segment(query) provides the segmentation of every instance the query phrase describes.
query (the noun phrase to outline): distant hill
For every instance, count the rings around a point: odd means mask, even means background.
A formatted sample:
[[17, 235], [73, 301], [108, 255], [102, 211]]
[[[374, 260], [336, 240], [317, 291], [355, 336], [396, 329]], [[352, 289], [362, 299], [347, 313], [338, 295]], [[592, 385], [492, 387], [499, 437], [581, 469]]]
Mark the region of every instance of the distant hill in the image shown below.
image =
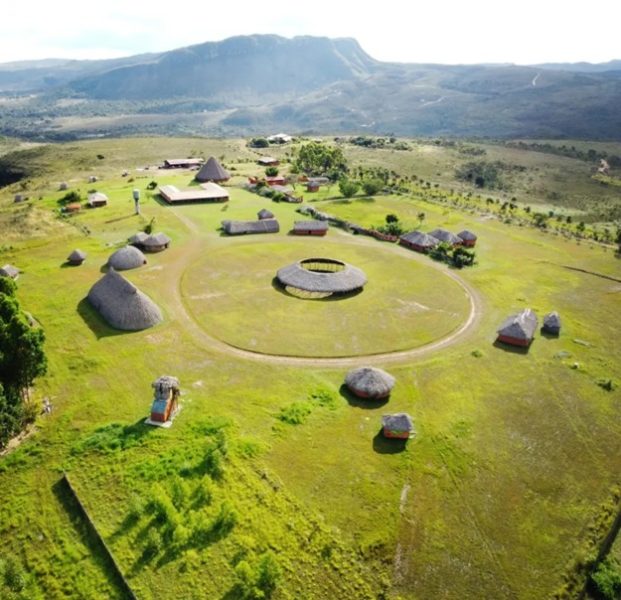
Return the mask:
[[336, 133], [374, 133], [404, 135], [621, 139], [621, 60], [594, 66], [586, 63], [530, 66], [500, 65], [446, 65], [383, 63], [368, 56], [355, 40], [304, 36], [289, 39], [273, 35], [253, 35], [196, 45], [167, 52], [106, 61], [41, 61], [0, 65], [0, 93], [35, 93], [36, 98], [15, 103], [0, 121], [1, 133], [13, 135], [102, 135], [136, 133], [252, 134], [285, 129], [295, 132]]

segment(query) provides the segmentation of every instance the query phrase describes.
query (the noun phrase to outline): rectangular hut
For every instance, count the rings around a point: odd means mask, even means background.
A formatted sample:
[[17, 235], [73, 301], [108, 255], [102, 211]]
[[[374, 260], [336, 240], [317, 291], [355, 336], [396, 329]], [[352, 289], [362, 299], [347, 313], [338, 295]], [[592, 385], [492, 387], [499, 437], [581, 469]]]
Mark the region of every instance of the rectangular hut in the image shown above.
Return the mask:
[[226, 220], [222, 221], [222, 229], [227, 235], [257, 234], [278, 233], [280, 229], [278, 220], [272, 218], [267, 218], [255, 221], [244, 221]]
[[310, 220], [306, 221], [295, 221], [292, 233], [295, 235], [325, 236], [329, 227], [327, 222], [316, 220]]

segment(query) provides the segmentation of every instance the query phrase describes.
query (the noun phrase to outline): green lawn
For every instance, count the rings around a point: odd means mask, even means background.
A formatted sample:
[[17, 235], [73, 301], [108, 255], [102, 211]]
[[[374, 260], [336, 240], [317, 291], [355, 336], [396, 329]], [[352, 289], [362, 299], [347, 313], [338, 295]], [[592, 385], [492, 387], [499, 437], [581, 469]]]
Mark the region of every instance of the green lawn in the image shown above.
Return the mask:
[[[471, 229], [479, 235], [476, 266], [457, 273], [481, 297], [482, 313], [474, 328], [454, 345], [420, 357], [386, 362], [363, 359], [391, 371], [398, 381], [387, 404], [358, 402], [340, 390], [347, 368], [284, 365], [232, 356], [209, 344], [200, 331], [234, 344], [267, 352], [330, 356], [415, 345], [451, 332], [469, 310], [463, 290], [428, 259], [383, 243], [331, 230], [325, 239], [292, 239], [285, 234], [297, 217], [293, 206], [272, 203], [234, 187], [227, 205], [165, 206], [145, 194], [141, 217], [132, 215], [131, 188], [144, 189], [152, 176], [141, 172], [132, 183], [121, 177], [116, 166], [150, 163], [168, 140], [109, 142], [116, 155], [114, 168], [95, 186], [110, 195], [110, 206], [57, 220], [55, 184], [40, 188], [31, 219], [42, 227], [38, 236], [27, 237], [28, 224], [8, 191], [3, 195], [0, 217], [25, 229], [6, 231], [0, 258], [20, 266], [19, 301], [45, 327], [50, 368], [34, 389], [35, 402], [48, 395], [55, 408], [50, 416], [38, 418], [36, 434], [0, 462], [0, 554], [13, 552], [37, 578], [45, 598], [121, 598], [121, 594], [56, 485], [65, 469], [139, 598], [240, 598], [239, 563], [256, 566], [265, 555], [275, 555], [283, 574], [272, 598], [448, 598], [546, 598], [559, 588], [592, 537], [621, 470], [621, 387], [607, 392], [597, 382], [608, 378], [621, 385], [620, 299], [621, 281], [621, 262], [601, 247], [400, 196], [317, 202], [321, 209], [366, 225], [380, 224], [390, 212], [413, 228], [424, 211], [423, 228]], [[125, 274], [162, 307], [165, 322], [145, 332], [119, 333], [107, 327], [83, 299], [111, 252], [151, 219], [174, 240], [169, 251], [149, 256], [147, 266]], [[338, 301], [306, 301], [284, 296], [270, 285], [277, 267], [318, 252], [361, 266], [370, 280], [362, 295]], [[564, 324], [560, 338], [537, 337], [527, 353], [494, 346], [496, 328], [505, 316], [529, 305], [541, 315], [556, 308]], [[151, 381], [164, 373], [180, 377], [183, 409], [170, 430], [143, 427], [152, 399]], [[263, 206], [274, 210], [283, 228], [278, 236], [223, 238], [216, 229], [223, 218], [252, 218]], [[382, 413], [408, 411], [414, 418], [418, 435], [403, 448], [378, 437]], [[74, 246], [90, 253], [83, 267], [61, 266]], [[192, 174], [157, 173], [157, 182], [188, 186]], [[303, 422], [293, 426], [278, 418], [294, 407], [303, 410]], [[111, 156], [105, 141], [74, 145]], [[156, 530], [162, 545], [149, 555], [149, 532]], [[152, 500], [165, 498], [175, 509], [158, 513]], [[77, 179], [89, 172], [67, 168], [58, 178]], [[178, 293], [196, 322], [177, 312]], [[175, 140], [166, 155], [194, 147]], [[411, 300], [437, 310], [411, 311]], [[365, 335], [344, 338], [351, 329]], [[240, 173], [252, 163], [238, 162]]]

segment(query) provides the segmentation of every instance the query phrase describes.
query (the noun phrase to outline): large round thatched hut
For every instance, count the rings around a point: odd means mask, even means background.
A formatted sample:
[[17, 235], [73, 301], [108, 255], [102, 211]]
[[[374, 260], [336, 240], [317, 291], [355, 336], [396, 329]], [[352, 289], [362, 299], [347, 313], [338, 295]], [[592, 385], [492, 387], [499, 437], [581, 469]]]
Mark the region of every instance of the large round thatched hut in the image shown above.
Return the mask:
[[160, 310], [151, 299], [139, 290], [131, 283], [113, 269], [110, 269], [101, 279], [92, 286], [87, 297], [90, 303], [113, 328], [130, 331], [142, 330], [153, 326], [162, 321], [162, 315]]
[[209, 181], [218, 183], [227, 181], [231, 178], [229, 172], [223, 168], [216, 158], [212, 156], [207, 161], [196, 174], [195, 179], [200, 182], [207, 182]]
[[171, 238], [162, 232], [158, 232], [160, 233], [148, 235], [141, 243], [145, 251], [150, 252], [159, 252], [167, 249], [171, 241]]
[[345, 378], [345, 383], [348, 389], [358, 397], [372, 399], [380, 399], [387, 398], [395, 384], [395, 378], [384, 370], [372, 367], [362, 367], [350, 371]]
[[361, 291], [367, 280], [363, 271], [349, 264], [329, 258], [309, 258], [289, 265], [278, 270], [276, 278], [281, 285], [291, 294], [302, 297], [315, 297], [320, 298], [335, 295], [347, 295]]
[[136, 247], [128, 245], [114, 252], [108, 259], [108, 265], [118, 271], [131, 269], [139, 267], [147, 263], [147, 261], [143, 253]]

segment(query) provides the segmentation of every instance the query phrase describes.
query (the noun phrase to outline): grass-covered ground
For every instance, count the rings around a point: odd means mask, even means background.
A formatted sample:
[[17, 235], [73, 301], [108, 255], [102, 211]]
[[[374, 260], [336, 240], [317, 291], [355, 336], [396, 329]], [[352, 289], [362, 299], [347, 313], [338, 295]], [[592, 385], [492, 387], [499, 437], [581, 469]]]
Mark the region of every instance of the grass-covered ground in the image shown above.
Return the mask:
[[[381, 362], [363, 359], [391, 371], [398, 381], [387, 404], [356, 401], [340, 389], [347, 368], [287, 365], [233, 356], [197, 333], [203, 331], [231, 342], [255, 331], [266, 352], [289, 352], [290, 343], [331, 355], [329, 327], [319, 335], [311, 313], [338, 307], [344, 318], [333, 327], [366, 331], [366, 346], [376, 334], [378, 348], [423, 334], [415, 328], [421, 313], [403, 313], [403, 331], [391, 320], [388, 334], [372, 328], [382, 321], [382, 295], [374, 288], [376, 278], [402, 275], [402, 284], [390, 289], [423, 304], [436, 302], [454, 312], [466, 311], [462, 290], [423, 257], [413, 257], [384, 243], [331, 230], [325, 239], [290, 239], [283, 233], [295, 218], [293, 205], [272, 204], [235, 187], [243, 177], [233, 179], [229, 204], [167, 207], [147, 195], [146, 185], [155, 177], [159, 183], [188, 184], [192, 175], [133, 170], [170, 155], [186, 155], [196, 148], [222, 156], [240, 175], [257, 171], [240, 141], [126, 140], [61, 147], [57, 153], [101, 152], [98, 184], [84, 181], [94, 167], [62, 162], [64, 171], [30, 184], [41, 199], [13, 206], [13, 187], [2, 195], [3, 260], [20, 266], [19, 301], [45, 327], [50, 369], [34, 390], [35, 400], [50, 397], [55, 410], [37, 422], [37, 433], [0, 461], [0, 536], [3, 553], [15, 553], [36, 578], [46, 598], [114, 598], [122, 595], [57, 483], [65, 470], [139, 598], [239, 598], [275, 560], [281, 573], [272, 598], [545, 598], [562, 587], [565, 578], [606, 532], [596, 526], [619, 481], [621, 462], [621, 399], [619, 387], [607, 392], [599, 383], [621, 381], [620, 326], [621, 264], [608, 249], [404, 196], [347, 200], [316, 196], [319, 208], [364, 225], [377, 225], [391, 212], [413, 228], [424, 211], [424, 228], [472, 229], [479, 235], [476, 266], [457, 273], [478, 294], [482, 310], [475, 327], [453, 345], [414, 359]], [[112, 251], [151, 219], [174, 240], [167, 252], [148, 256], [148, 266], [125, 274], [161, 306], [164, 323], [141, 333], [119, 333], [107, 327], [83, 299]], [[270, 285], [273, 270], [297, 257], [298, 248], [339, 250], [345, 259], [367, 270], [371, 283], [361, 295], [340, 301], [315, 303], [285, 297]], [[540, 314], [559, 309], [564, 323], [560, 338], [537, 337], [527, 353], [494, 346], [495, 330], [505, 316], [528, 305]], [[150, 382], [165, 372], [181, 378], [183, 409], [169, 431], [142, 426], [152, 401]], [[278, 212], [283, 235], [224, 239], [216, 229], [223, 218], [250, 218], [265, 205]], [[109, 206], [65, 219], [56, 218], [58, 180], [86, 190], [95, 187], [109, 194]], [[388, 443], [378, 436], [381, 414], [405, 410], [413, 416], [418, 434], [406, 447]], [[75, 246], [90, 253], [83, 267], [64, 267], [63, 261]], [[133, 216], [131, 189], [143, 189], [142, 216]], [[445, 319], [428, 327], [448, 330], [457, 325]], [[424, 281], [425, 301], [417, 299], [416, 279]], [[430, 280], [449, 287], [437, 296]], [[122, 168], [131, 169], [132, 182], [119, 176]], [[279, 335], [279, 329], [295, 332], [295, 340]], [[349, 341], [348, 353], [365, 349]], [[180, 297], [188, 311], [178, 311]]]

